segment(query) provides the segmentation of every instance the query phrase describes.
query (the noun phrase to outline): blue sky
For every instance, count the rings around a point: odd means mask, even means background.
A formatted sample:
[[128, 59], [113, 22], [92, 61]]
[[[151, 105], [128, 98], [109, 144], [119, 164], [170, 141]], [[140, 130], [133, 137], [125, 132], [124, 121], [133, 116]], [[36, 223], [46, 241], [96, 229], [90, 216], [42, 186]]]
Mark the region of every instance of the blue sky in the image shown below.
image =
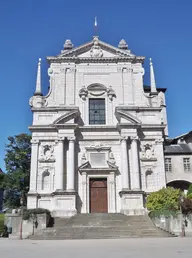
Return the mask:
[[154, 63], [157, 87], [167, 87], [167, 107], [169, 127], [169, 136], [172, 137], [192, 130], [192, 62], [192, 2], [188, 0], [179, 1], [125, 0], [118, 1], [110, 0], [101, 1], [75, 0], [71, 1], [63, 0], [30, 0], [0, 0], [0, 53], [1, 61], [0, 70], [1, 104], [0, 159], [0, 167], [4, 169], [4, 150], [7, 137], [28, 131], [28, 127], [32, 121], [32, 117], [28, 103], [30, 96], [34, 94], [38, 58], [42, 57], [43, 93], [47, 92], [48, 85], [46, 56], [59, 54], [66, 39], [70, 38], [75, 46], [91, 40], [94, 33], [93, 25], [95, 15], [98, 20], [98, 29], [100, 39], [116, 46], [121, 38], [125, 39], [134, 54], [146, 56], [145, 67], [146, 71], [144, 81], [149, 84], [149, 57], [152, 57]]

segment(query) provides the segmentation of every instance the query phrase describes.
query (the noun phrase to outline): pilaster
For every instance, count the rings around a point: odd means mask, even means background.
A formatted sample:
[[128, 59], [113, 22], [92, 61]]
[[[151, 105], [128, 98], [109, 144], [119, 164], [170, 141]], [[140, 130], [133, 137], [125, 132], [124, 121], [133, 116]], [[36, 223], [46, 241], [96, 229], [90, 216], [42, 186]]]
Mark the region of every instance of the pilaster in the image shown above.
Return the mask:
[[132, 161], [132, 165], [131, 182], [131, 189], [134, 190], [139, 190], [140, 188], [140, 178], [139, 165], [138, 148], [138, 137], [132, 137], [131, 139], [131, 143]]

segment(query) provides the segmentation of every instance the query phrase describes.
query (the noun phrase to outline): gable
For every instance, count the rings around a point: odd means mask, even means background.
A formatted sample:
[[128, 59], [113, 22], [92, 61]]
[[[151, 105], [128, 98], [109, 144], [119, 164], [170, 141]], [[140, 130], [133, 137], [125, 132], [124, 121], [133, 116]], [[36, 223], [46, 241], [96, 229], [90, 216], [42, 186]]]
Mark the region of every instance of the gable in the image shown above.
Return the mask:
[[112, 57], [127, 56], [132, 57], [136, 56], [134, 55], [127, 49], [121, 49], [108, 44], [104, 42], [99, 40], [98, 37], [94, 37], [93, 40], [76, 48], [62, 51], [62, 53], [57, 57], [77, 57], [81, 58], [88, 57], [90, 58], [91, 57], [95, 58], [100, 57]]
[[74, 110], [67, 112], [58, 118], [52, 123], [56, 125], [61, 125], [67, 123], [74, 123], [76, 118], [79, 116], [79, 110]]
[[117, 107], [115, 114], [117, 118], [117, 119], [120, 123], [124, 123], [127, 122], [131, 124], [138, 125], [140, 125], [142, 123], [141, 120], [140, 120], [136, 117], [128, 112], [124, 110], [122, 110], [118, 108]]

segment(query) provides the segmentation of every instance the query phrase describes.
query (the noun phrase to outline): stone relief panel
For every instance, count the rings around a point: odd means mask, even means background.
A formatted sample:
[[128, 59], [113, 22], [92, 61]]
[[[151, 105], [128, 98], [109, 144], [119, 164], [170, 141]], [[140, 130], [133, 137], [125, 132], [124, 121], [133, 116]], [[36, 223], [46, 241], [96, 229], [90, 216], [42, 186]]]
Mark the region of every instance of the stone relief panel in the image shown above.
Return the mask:
[[155, 155], [154, 146], [152, 143], [141, 143], [141, 160], [144, 161], [156, 161], [157, 159]]
[[54, 162], [55, 160], [54, 145], [54, 143], [52, 142], [41, 142], [40, 146], [39, 161], [42, 162]]

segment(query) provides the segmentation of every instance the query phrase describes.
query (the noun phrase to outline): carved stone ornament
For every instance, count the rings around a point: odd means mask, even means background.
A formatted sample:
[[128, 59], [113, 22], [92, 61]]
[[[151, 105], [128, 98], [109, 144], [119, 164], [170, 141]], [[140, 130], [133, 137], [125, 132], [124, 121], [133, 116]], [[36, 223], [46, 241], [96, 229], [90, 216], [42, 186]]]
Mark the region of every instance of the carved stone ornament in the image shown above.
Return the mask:
[[44, 143], [46, 144], [41, 144], [40, 153], [40, 161], [54, 161], [54, 149], [53, 145], [48, 144]]
[[71, 50], [73, 47], [73, 45], [70, 39], [67, 39], [64, 44], [64, 50]]
[[90, 147], [86, 147], [87, 151], [89, 149], [94, 149], [99, 152], [102, 150], [110, 150], [111, 148], [104, 145], [105, 144], [99, 143], [93, 143]]
[[109, 86], [109, 88], [107, 90], [107, 94], [110, 101], [112, 101], [114, 97], [116, 97], [115, 91], [113, 90], [111, 86]]
[[87, 162], [87, 159], [85, 153], [83, 153], [81, 159], [81, 164], [83, 164]]
[[32, 96], [29, 100], [29, 105], [32, 107], [39, 108], [45, 106], [46, 106], [46, 99], [42, 96]]
[[129, 49], [128, 48], [128, 46], [125, 40], [123, 39], [119, 42], [118, 47], [119, 48], [125, 50]]
[[154, 153], [154, 149], [152, 144], [147, 143], [147, 144], [142, 145], [141, 148], [142, 152], [141, 155], [141, 159], [146, 160], [154, 160], [155, 158]]
[[80, 98], [84, 101], [85, 101], [88, 95], [88, 91], [84, 85], [80, 90], [79, 93]]
[[99, 42], [98, 37], [94, 37], [93, 41], [93, 45], [90, 51], [90, 56], [92, 57], [99, 58], [97, 57], [102, 57], [103, 55], [103, 53], [101, 47], [99, 46]]
[[114, 156], [112, 152], [110, 152], [109, 155], [109, 162], [113, 164], [117, 164], [116, 163]]

